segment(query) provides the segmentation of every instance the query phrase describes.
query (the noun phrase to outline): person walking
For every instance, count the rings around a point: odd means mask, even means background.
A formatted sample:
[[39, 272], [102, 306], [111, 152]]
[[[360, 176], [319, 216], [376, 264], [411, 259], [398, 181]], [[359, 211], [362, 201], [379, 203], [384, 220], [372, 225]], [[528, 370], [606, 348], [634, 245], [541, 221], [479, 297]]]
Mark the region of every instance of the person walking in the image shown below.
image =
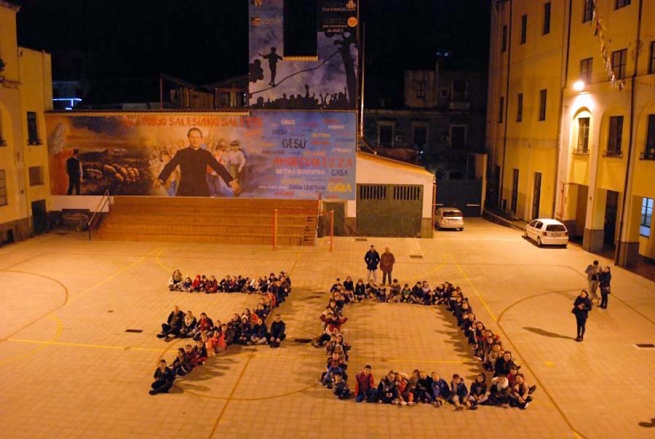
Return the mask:
[[608, 296], [611, 292], [610, 288], [611, 280], [611, 276], [612, 278], [610, 267], [605, 267], [603, 271], [599, 275], [599, 286], [601, 294], [601, 299], [600, 308], [607, 309], [608, 305]]
[[380, 262], [380, 268], [383, 273], [383, 285], [385, 285], [388, 277], [388, 284], [391, 285], [392, 280], [392, 276], [393, 266], [395, 262], [394, 254], [390, 252], [388, 247], [385, 247], [385, 252], [381, 255]]
[[594, 260], [592, 264], [588, 265], [585, 271], [587, 275], [588, 283], [588, 288], [590, 296], [592, 303], [598, 300], [598, 296], [597, 292], [599, 281], [599, 274], [602, 270], [598, 260]]
[[373, 245], [371, 245], [370, 249], [365, 255], [364, 259], [366, 263], [368, 272], [367, 275], [367, 281], [371, 281], [371, 277], [377, 285], [377, 273], [378, 265], [380, 262], [380, 256], [379, 254]]
[[588, 293], [586, 290], [582, 290], [579, 295], [575, 300], [573, 306], [572, 313], [576, 316], [577, 330], [577, 336], [575, 341], [582, 343], [586, 328], [586, 322], [588, 317], [588, 313], [592, 308], [591, 299], [590, 301]]

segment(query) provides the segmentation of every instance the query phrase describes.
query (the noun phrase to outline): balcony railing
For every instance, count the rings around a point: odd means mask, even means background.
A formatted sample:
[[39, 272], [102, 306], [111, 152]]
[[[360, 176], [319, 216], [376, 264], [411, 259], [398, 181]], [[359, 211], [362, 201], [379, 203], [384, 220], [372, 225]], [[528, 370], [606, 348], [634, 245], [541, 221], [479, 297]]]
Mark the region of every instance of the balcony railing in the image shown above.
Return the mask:
[[605, 150], [602, 155], [603, 157], [614, 158], [622, 158], [622, 151], [615, 151]]
[[580, 148], [576, 148], [571, 152], [575, 155], [589, 155], [589, 149]]
[[655, 148], [651, 148], [650, 150], [640, 153], [640, 160], [655, 160]]

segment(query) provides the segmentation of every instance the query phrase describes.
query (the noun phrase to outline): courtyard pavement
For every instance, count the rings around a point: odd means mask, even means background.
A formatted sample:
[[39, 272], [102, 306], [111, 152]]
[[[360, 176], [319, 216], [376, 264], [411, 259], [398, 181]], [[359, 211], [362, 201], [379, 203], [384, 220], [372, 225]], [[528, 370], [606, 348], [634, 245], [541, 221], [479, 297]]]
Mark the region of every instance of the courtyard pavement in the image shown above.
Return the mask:
[[[578, 248], [540, 248], [522, 238], [518, 231], [471, 218], [464, 232], [438, 232], [433, 239], [335, 238], [333, 252], [324, 238], [317, 247], [272, 248], [259, 246], [88, 241], [85, 233], [54, 233], [0, 249], [0, 429], [3, 438], [277, 438], [498, 437], [547, 438], [652, 438], [655, 433], [655, 348], [638, 348], [637, 344], [655, 344], [655, 283], [601, 260], [601, 265], [612, 265], [613, 276], [609, 310], [592, 310], [584, 343], [574, 343], [575, 321], [570, 312], [575, 295], [587, 285], [583, 270], [596, 257]], [[364, 254], [372, 243], [382, 252], [387, 245], [396, 256], [394, 275], [404, 284], [427, 279], [433, 286], [446, 280], [461, 286], [481, 321], [501, 335], [506, 349], [513, 351], [530, 383], [539, 386], [528, 410], [483, 407], [476, 411], [455, 412], [452, 407], [403, 407], [339, 401], [316, 381], [325, 367], [326, 354], [306, 342], [321, 333], [319, 315], [326, 305], [327, 291], [336, 278], [365, 276]], [[167, 291], [166, 282], [175, 267], [187, 274], [258, 276], [283, 270], [289, 273], [294, 287], [288, 300], [278, 309], [287, 325], [288, 338], [279, 349], [234, 346], [176, 382], [170, 394], [151, 396], [147, 392], [159, 358], [171, 359], [185, 341], [164, 342], [154, 336], [174, 305], [224, 321], [256, 303], [258, 296], [238, 294], [192, 294]], [[441, 308], [404, 304], [363, 303], [346, 306], [346, 339], [353, 345], [348, 371], [352, 377], [366, 364], [372, 365], [376, 383], [389, 370], [439, 372], [444, 378], [459, 372], [468, 383], [481, 370], [450, 315]]]

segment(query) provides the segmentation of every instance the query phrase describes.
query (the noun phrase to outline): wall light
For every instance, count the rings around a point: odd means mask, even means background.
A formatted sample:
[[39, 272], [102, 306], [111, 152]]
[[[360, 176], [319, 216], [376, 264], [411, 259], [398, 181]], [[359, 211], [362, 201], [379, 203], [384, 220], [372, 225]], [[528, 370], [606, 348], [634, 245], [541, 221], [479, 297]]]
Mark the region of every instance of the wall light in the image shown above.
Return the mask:
[[573, 84], [573, 89], [579, 92], [583, 91], [585, 87], [585, 83], [581, 80], [577, 81]]

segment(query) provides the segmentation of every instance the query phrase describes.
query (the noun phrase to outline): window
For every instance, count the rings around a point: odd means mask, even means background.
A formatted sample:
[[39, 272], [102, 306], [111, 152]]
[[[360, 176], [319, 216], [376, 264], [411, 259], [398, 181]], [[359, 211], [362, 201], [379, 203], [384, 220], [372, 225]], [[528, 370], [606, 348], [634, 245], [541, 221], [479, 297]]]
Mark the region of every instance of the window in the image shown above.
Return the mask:
[[640, 219], [640, 235], [648, 237], [650, 236], [650, 228], [652, 217], [653, 207], [654, 203], [654, 199], [650, 198], [642, 198], [642, 205]]
[[512, 189], [511, 196], [511, 212], [515, 214], [517, 213], [518, 196], [519, 174], [519, 169], [514, 168], [513, 171]]
[[519, 93], [517, 96], [517, 116], [516, 121], [518, 122], [522, 122], [523, 106], [523, 93]]
[[464, 149], [466, 146], [466, 137], [467, 129], [466, 125], [450, 125], [450, 137], [451, 141], [450, 143], [452, 149]]
[[647, 137], [645, 146], [644, 151], [641, 158], [649, 160], [655, 160], [655, 114], [650, 114], [648, 117]]
[[547, 90], [545, 89], [541, 89], [543, 90], [540, 90], [539, 113], [539, 121], [545, 121], [546, 119], [547, 94]]
[[621, 149], [623, 124], [623, 116], [610, 116], [610, 122], [608, 140], [607, 150], [605, 155], [611, 157], [621, 157], [622, 151]]
[[631, 4], [631, 0], [615, 0], [615, 10], [618, 9], [628, 6]]
[[378, 142], [380, 146], [387, 147], [393, 147], [393, 143], [394, 129], [393, 125], [389, 124], [382, 124], [378, 126]]
[[544, 9], [543, 30], [543, 35], [549, 34], [550, 32], [551, 10], [551, 2], [546, 2], [544, 5]]
[[622, 79], [626, 77], [627, 61], [627, 49], [624, 49], [612, 52], [612, 56], [611, 60], [612, 64], [612, 69], [617, 80], [618, 79]]
[[427, 83], [424, 79], [418, 79], [415, 81], [416, 93], [416, 98], [421, 99], [425, 99], [426, 95], [426, 91]]
[[650, 54], [648, 68], [648, 74], [655, 74], [655, 41], [650, 42]]
[[591, 84], [592, 78], [593, 58], [588, 58], [580, 60], [580, 80], [587, 84]]
[[317, 56], [317, 2], [304, 0], [284, 0], [284, 56]]
[[521, 18], [521, 33], [520, 44], [522, 44], [526, 43], [527, 39], [527, 23], [528, 17], [525, 13]]
[[419, 150], [423, 150], [424, 147], [427, 143], [428, 128], [424, 125], [413, 125], [413, 143]]
[[455, 102], [467, 102], [467, 81], [463, 80], [454, 80], [452, 83], [452, 96], [451, 100]]
[[577, 148], [574, 153], [583, 154], [588, 154], [590, 119], [589, 117], [579, 117], [578, 120], [578, 137]]
[[6, 177], [5, 170], [0, 170], [0, 206], [6, 206], [8, 203], [7, 198]]
[[584, 4], [583, 17], [583, 23], [589, 22], [593, 19], [593, 14], [594, 0], [583, 0]]
[[29, 182], [30, 186], [44, 185], [43, 176], [43, 167], [39, 166], [32, 166], [34, 167], [29, 167]]
[[34, 112], [27, 112], [28, 141], [28, 145], [41, 145], [42, 143], [38, 137], [37, 120], [37, 114]]
[[503, 25], [502, 32], [501, 52], [505, 52], [507, 48], [507, 41], [508, 29], [507, 25]]
[[0, 147], [5, 146], [7, 145], [6, 141], [4, 138], [3, 134], [2, 117], [2, 112], [0, 109]]
[[503, 122], [504, 102], [504, 97], [500, 97], [499, 100], [498, 119], [498, 123], [502, 123]]

